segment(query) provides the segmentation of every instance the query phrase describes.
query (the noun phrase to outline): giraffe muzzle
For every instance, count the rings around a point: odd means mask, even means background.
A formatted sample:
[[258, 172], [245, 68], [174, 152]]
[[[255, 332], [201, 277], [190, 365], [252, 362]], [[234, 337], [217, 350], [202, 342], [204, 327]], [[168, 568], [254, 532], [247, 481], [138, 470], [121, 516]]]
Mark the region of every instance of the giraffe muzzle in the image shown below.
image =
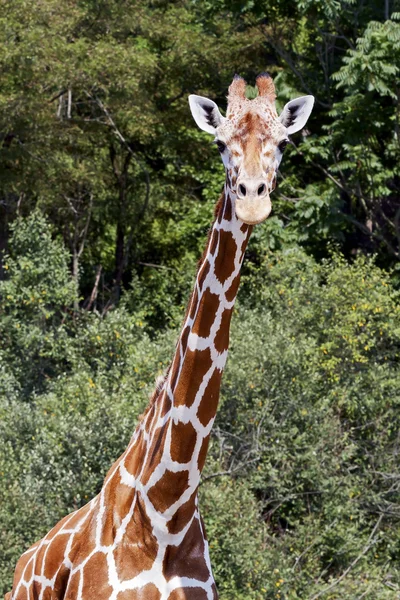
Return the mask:
[[247, 224], [254, 225], [262, 222], [269, 216], [272, 207], [267, 185], [264, 181], [246, 181], [242, 180], [237, 182], [237, 196], [235, 204], [236, 216]]

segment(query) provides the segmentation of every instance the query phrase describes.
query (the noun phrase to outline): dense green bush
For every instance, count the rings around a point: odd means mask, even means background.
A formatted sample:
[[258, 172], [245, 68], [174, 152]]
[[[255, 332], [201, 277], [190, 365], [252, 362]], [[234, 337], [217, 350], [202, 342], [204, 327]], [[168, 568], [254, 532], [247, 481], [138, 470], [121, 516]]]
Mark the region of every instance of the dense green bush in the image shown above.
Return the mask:
[[[212, 467], [244, 481], [259, 501], [270, 539], [266, 555], [272, 557], [284, 580], [280, 588], [281, 598], [313, 597], [339, 578], [356, 559], [360, 557], [340, 586], [333, 588], [331, 598], [356, 598], [356, 592], [371, 598], [388, 598], [399, 585], [398, 520], [400, 516], [397, 445], [399, 433], [400, 373], [399, 366], [400, 338], [398, 293], [391, 287], [389, 276], [374, 265], [373, 261], [360, 258], [350, 265], [337, 255], [319, 265], [297, 248], [268, 257], [243, 283], [241, 304], [233, 326], [231, 354], [224, 380], [222, 403], [218, 417], [213, 456], [223, 456], [222, 464]], [[270, 581], [266, 568], [265, 579]]]
[[64, 247], [62, 240], [53, 240], [49, 225], [39, 212], [33, 212], [25, 224], [20, 218], [12, 226], [13, 235], [9, 254], [3, 258], [3, 268], [7, 276], [0, 284], [0, 363], [3, 367], [0, 376], [0, 391], [8, 395], [12, 389], [19, 390], [24, 397], [29, 397], [33, 390], [42, 387], [47, 378], [52, 377], [62, 363], [68, 360], [65, 346], [70, 318], [68, 311], [77, 296], [77, 290], [69, 271], [69, 253]]
[[[222, 398], [200, 492], [200, 501], [209, 537], [212, 561], [222, 600], [298, 599], [303, 598], [389, 599], [400, 590], [400, 576], [398, 456], [400, 385], [399, 359], [400, 339], [398, 294], [391, 285], [389, 275], [363, 257], [349, 265], [337, 254], [319, 264], [296, 247], [283, 252], [267, 253], [257, 267], [247, 268], [233, 322], [230, 356], [223, 382]], [[120, 307], [103, 316], [74, 309], [77, 289], [68, 269], [68, 256], [62, 243], [53, 238], [49, 224], [37, 214], [18, 221], [12, 242], [12, 252], [5, 260], [7, 278], [0, 286], [1, 371], [0, 420], [0, 532], [1, 540], [0, 579], [3, 592], [9, 589], [15, 562], [27, 546], [46, 532], [61, 516], [81, 505], [98, 492], [108, 468], [126, 446], [158, 374], [164, 371], [172, 354], [177, 330], [148, 336], [142, 307], [135, 313], [133, 300], [129, 310]], [[47, 299], [44, 304], [29, 300], [37, 291]], [[34, 345], [19, 330], [34, 331]], [[45, 357], [32, 349], [46, 347]]]

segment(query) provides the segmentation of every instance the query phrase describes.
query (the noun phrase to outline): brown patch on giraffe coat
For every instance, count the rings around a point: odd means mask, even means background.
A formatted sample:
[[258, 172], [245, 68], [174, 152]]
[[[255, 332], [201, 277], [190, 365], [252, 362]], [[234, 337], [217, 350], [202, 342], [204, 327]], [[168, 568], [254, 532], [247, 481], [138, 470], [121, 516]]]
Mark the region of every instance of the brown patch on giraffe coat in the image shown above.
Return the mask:
[[210, 574], [204, 557], [205, 549], [203, 534], [198, 519], [195, 518], [179, 546], [175, 546], [169, 545], [166, 550], [163, 561], [163, 572], [165, 577], [168, 581], [174, 577], [191, 577], [204, 582], [208, 580]]
[[155, 485], [151, 487], [148, 493], [148, 497], [154, 508], [160, 512], [164, 512], [178, 500], [182, 494], [188, 487], [188, 471], [186, 470], [175, 473], [167, 469], [162, 477]]
[[223, 193], [218, 202], [215, 209], [215, 214], [217, 223], [221, 223], [222, 222], [223, 214], [223, 209], [225, 201], [225, 193]]
[[152, 467], [159, 463], [164, 450], [165, 443], [168, 427], [168, 423], [164, 423], [161, 427], [155, 428], [152, 433], [153, 439], [152, 439], [148, 454], [148, 464], [145, 466]]
[[193, 319], [195, 315], [197, 310], [198, 298], [198, 293], [197, 288], [196, 286], [192, 295], [190, 307], [190, 311], [189, 315], [190, 319]]
[[240, 262], [242, 262], [244, 257], [245, 251], [247, 247], [248, 241], [250, 235], [250, 231], [242, 243], [241, 250]]
[[212, 236], [209, 247], [209, 251], [212, 256], [213, 256], [217, 247], [219, 234], [218, 230], [213, 230]]
[[158, 544], [156, 539], [152, 532], [152, 525], [139, 495], [138, 495], [131, 519], [128, 524], [124, 535], [121, 541], [113, 551], [118, 576], [121, 581], [133, 578], [141, 572], [150, 569], [156, 557], [158, 549]]
[[184, 527], [188, 524], [190, 520], [193, 517], [196, 507], [197, 488], [188, 500], [181, 506], [178, 509], [173, 516], [169, 521], [167, 525], [170, 534], [176, 534], [182, 531]]
[[[28, 591], [24, 586], [21, 586], [18, 592], [18, 596], [14, 596], [15, 600], [29, 600]], [[34, 598], [37, 597], [38, 599], [40, 591], [35, 596], [31, 596]], [[34, 582], [33, 587], [35, 584]]]
[[102, 546], [108, 546], [113, 544], [114, 542], [117, 527], [116, 526], [114, 519], [113, 511], [112, 507], [115, 501], [115, 493], [113, 499], [111, 502], [107, 502], [104, 512], [102, 521], [102, 525], [101, 538], [100, 542]]
[[147, 444], [145, 440], [142, 432], [141, 432], [135, 442], [131, 450], [127, 454], [124, 461], [124, 465], [129, 474], [133, 475], [136, 478], [139, 474], [143, 465], [143, 459], [147, 448]]
[[44, 545], [39, 548], [36, 555], [35, 572], [36, 573], [41, 573], [42, 571], [44, 555], [45, 550], [47, 546], [48, 545]]
[[150, 434], [152, 430], [154, 422], [156, 419], [156, 403], [153, 403], [148, 412], [144, 423], [144, 427], [146, 434]]
[[203, 589], [199, 587], [186, 587], [184, 588], [180, 588], [175, 590], [168, 596], [168, 600], [207, 600], [208, 596], [207, 597], [207, 592]]
[[186, 350], [187, 346], [188, 339], [191, 327], [188, 324], [184, 330], [181, 336], [181, 343], [182, 353], [184, 354]]
[[206, 278], [210, 270], [210, 264], [208, 260], [206, 260], [200, 268], [198, 275], [198, 279], [199, 290], [202, 291], [203, 285]]
[[236, 297], [240, 281], [240, 274], [238, 274], [233, 280], [230, 286], [226, 292], [225, 293], [226, 300], [231, 303]]
[[150, 583], [139, 589], [130, 590], [126, 590], [118, 593], [117, 600], [160, 600], [161, 594], [157, 588], [154, 584]]
[[32, 576], [33, 572], [33, 567], [34, 561], [35, 560], [32, 559], [28, 560], [24, 569], [24, 574], [23, 579], [27, 582], [29, 582]]
[[108, 569], [106, 557], [102, 552], [96, 552], [85, 565], [83, 573], [83, 581], [82, 596], [85, 600], [95, 598], [106, 598], [110, 596], [112, 592], [112, 588], [109, 584], [108, 579]]
[[180, 367], [180, 357], [179, 344], [176, 349], [172, 367], [171, 372], [171, 383], [170, 381], [171, 390], [174, 391], [174, 390], [179, 373]]
[[192, 332], [202, 337], [208, 337], [212, 326], [220, 303], [220, 299], [218, 295], [211, 292], [211, 291], [208, 287], [204, 292], [200, 300], [200, 305], [192, 328]]
[[144, 503], [139, 492], [138, 492], [136, 501], [132, 516], [126, 528], [125, 535], [133, 542], [135, 542], [142, 537], [144, 537], [144, 546], [151, 548], [158, 543], [152, 533], [152, 526], [150, 518], [148, 517]]
[[142, 484], [146, 485], [150, 478], [153, 472], [156, 465], [160, 463], [164, 450], [166, 438], [168, 430], [168, 423], [166, 423], [157, 430], [153, 432], [153, 437], [149, 451], [148, 456], [144, 470], [141, 479]]
[[162, 402], [162, 407], [160, 412], [160, 416], [161, 418], [163, 417], [170, 411], [172, 404], [170, 399], [166, 392], [164, 392], [164, 396]]
[[211, 418], [215, 417], [218, 405], [220, 384], [222, 375], [222, 372], [216, 368], [213, 373], [208, 383], [204, 393], [197, 412], [197, 416], [203, 426], [206, 426], [209, 422]]
[[117, 494], [116, 492], [115, 497], [115, 509], [114, 511], [118, 516], [119, 523], [126, 517], [127, 513], [128, 514], [135, 496], [136, 490], [130, 486], [120, 482], [118, 486]]
[[215, 259], [214, 268], [215, 275], [222, 284], [230, 277], [233, 272], [235, 267], [234, 262], [237, 246], [235, 239], [230, 231], [220, 230], [220, 237], [219, 252]]
[[56, 597], [59, 598], [64, 598], [66, 587], [68, 583], [70, 572], [70, 568], [64, 565], [61, 565], [56, 577], [54, 585], [54, 589], [52, 598]]
[[182, 365], [181, 374], [174, 393], [175, 406], [185, 405], [189, 407], [193, 404], [196, 395], [200, 385], [205, 375], [210, 368], [212, 363], [210, 351], [208, 348], [203, 350], [197, 350], [193, 351], [188, 348]]
[[[55, 575], [54, 566], [58, 569], [64, 558], [65, 548], [70, 534], [64, 534], [59, 532], [65, 524], [65, 529], [73, 529], [85, 515], [89, 510], [90, 506], [87, 504], [74, 513], [66, 516], [50, 530], [44, 539], [50, 543], [37, 547], [36, 554], [35, 573], [40, 574], [44, 568], [44, 574], [50, 569]], [[51, 548], [47, 548], [50, 544]]]
[[44, 586], [43, 591], [41, 596], [41, 600], [53, 600], [54, 598], [54, 597], [51, 586]]
[[208, 448], [210, 435], [209, 433], [203, 440], [199, 453], [198, 458], [198, 468], [200, 472], [203, 470], [207, 455]]
[[[230, 221], [231, 221], [232, 217], [232, 201], [229, 199], [231, 198], [226, 198], [226, 200], [223, 212], [223, 216], [225, 220]], [[233, 180], [233, 178], [231, 178], [232, 185], [234, 185]]]
[[176, 423], [172, 420], [171, 429], [171, 438], [170, 451], [172, 460], [177, 462], [184, 463], [189, 461], [193, 454], [197, 439], [197, 433], [191, 422], [185, 423], [179, 421]]
[[[64, 556], [67, 558], [73, 563], [75, 567], [80, 565], [86, 558], [96, 547], [96, 519], [98, 512], [98, 506], [96, 506], [85, 521], [74, 535], [70, 551]], [[82, 508], [89, 508], [89, 504]]]
[[56, 573], [62, 562], [64, 557], [65, 551], [67, 545], [69, 540], [70, 534], [64, 534], [60, 533], [59, 535], [52, 539], [45, 558], [43, 575], [48, 579], [52, 579]]
[[68, 584], [65, 593], [64, 600], [76, 600], [78, 597], [78, 592], [80, 580], [80, 571], [78, 571], [71, 575], [71, 576], [68, 582]]
[[228, 349], [229, 343], [229, 329], [232, 312], [233, 308], [229, 308], [224, 310], [221, 317], [221, 323], [218, 331], [215, 336], [214, 345], [217, 352], [221, 353]]
[[74, 565], [76, 567], [86, 560], [87, 556], [93, 552], [96, 547], [95, 531], [95, 527], [92, 526], [75, 535], [71, 550], [68, 556], [71, 561]]

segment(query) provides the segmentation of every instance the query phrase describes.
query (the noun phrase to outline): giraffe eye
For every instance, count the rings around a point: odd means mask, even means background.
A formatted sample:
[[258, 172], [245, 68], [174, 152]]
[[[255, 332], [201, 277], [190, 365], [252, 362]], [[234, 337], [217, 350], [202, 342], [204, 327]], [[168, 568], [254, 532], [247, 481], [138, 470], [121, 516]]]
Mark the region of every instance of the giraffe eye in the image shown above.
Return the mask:
[[278, 147], [281, 153], [283, 153], [284, 150], [287, 145], [289, 140], [282, 140], [278, 145]]
[[226, 147], [226, 146], [223, 142], [218, 140], [216, 143], [218, 149], [222, 154], [225, 151]]

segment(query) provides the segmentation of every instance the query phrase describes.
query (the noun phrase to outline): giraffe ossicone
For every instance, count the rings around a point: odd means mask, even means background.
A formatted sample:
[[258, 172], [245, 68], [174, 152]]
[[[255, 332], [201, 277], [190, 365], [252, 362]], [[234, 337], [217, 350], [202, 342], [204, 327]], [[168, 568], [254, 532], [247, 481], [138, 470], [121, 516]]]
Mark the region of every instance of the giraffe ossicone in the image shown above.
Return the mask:
[[270, 194], [275, 187], [276, 173], [288, 135], [304, 127], [312, 109], [314, 98], [307, 96], [288, 102], [279, 118], [275, 109], [275, 87], [269, 75], [263, 73], [255, 80], [260, 94], [253, 100], [245, 99], [245, 80], [236, 76], [229, 89], [227, 114], [224, 118], [213, 101], [193, 94], [189, 100], [194, 119], [201, 128], [214, 135], [226, 169], [226, 183], [216, 208], [216, 215], [197, 274], [193, 291], [171, 365], [164, 379], [158, 384], [145, 413], [125, 451], [108, 472], [99, 494], [86, 505], [62, 520], [43, 538], [22, 555], [16, 566], [12, 591], [5, 595], [7, 600], [216, 600], [218, 596], [211, 568], [207, 541], [198, 505], [198, 487], [207, 452], [209, 439], [217, 409], [221, 379], [228, 351], [230, 321], [237, 293], [244, 254], [253, 225], [265, 219], [271, 211]]

